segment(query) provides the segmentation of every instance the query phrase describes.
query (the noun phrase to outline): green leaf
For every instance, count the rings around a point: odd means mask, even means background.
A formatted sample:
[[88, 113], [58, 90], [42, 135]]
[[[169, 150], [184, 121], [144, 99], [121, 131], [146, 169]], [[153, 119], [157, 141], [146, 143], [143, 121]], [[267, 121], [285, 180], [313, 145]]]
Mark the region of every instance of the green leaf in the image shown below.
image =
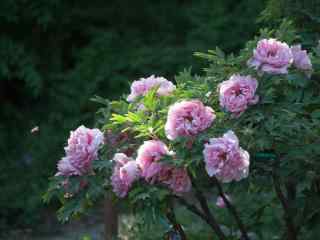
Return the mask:
[[288, 74], [287, 77], [288, 82], [293, 85], [299, 87], [306, 87], [309, 82], [309, 80], [306, 76], [305, 74], [299, 73], [295, 73], [291, 74]]

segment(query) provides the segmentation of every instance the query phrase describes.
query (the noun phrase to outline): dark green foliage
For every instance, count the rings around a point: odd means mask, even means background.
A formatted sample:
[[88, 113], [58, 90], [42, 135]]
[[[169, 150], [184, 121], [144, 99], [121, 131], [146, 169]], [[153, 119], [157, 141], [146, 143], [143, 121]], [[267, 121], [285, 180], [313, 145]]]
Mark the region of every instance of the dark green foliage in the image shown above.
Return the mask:
[[[290, 21], [283, 21], [277, 30], [263, 29], [253, 41], [249, 41], [239, 55], [227, 55], [219, 47], [206, 53], [199, 53], [195, 55], [209, 60], [209, 66], [206, 70], [206, 76], [194, 76], [187, 71], [182, 72], [176, 79], [177, 89], [172, 96], [158, 97], [152, 91], [139, 101], [147, 108], [142, 111], [135, 111], [133, 106], [129, 105], [126, 113], [114, 114], [111, 123], [106, 119], [108, 129], [120, 126], [125, 131], [134, 131], [136, 137], [146, 139], [154, 138], [163, 140], [175, 153], [174, 158], [163, 160], [179, 166], [186, 166], [201, 185], [204, 192], [212, 194], [208, 188], [212, 188], [207, 177], [203, 176], [203, 141], [214, 136], [220, 136], [229, 129], [233, 129], [238, 135], [242, 146], [250, 152], [251, 157], [250, 178], [236, 183], [224, 184], [227, 193], [232, 193], [236, 205], [240, 210], [245, 223], [256, 237], [252, 239], [268, 239], [275, 238], [279, 239], [290, 234], [286, 233], [287, 217], [283, 217], [285, 210], [285, 216], [289, 216], [295, 229], [303, 239], [315, 239], [318, 233], [319, 221], [319, 175], [320, 171], [318, 160], [320, 155], [319, 140], [320, 131], [319, 124], [319, 58], [319, 44], [310, 53], [314, 67], [312, 78], [292, 67], [287, 75], [277, 75], [259, 74], [253, 69], [246, 66], [259, 39], [268, 38], [276, 38], [291, 45], [297, 41], [298, 37]], [[167, 118], [167, 106], [184, 98], [199, 99], [216, 110], [217, 118], [212, 127], [205, 132], [200, 134], [193, 140], [191, 149], [187, 149], [187, 142], [190, 138], [167, 141], [164, 135], [163, 126]], [[260, 97], [259, 103], [249, 108], [246, 113], [235, 119], [219, 107], [218, 98], [216, 91], [218, 84], [227, 79], [234, 73], [249, 74], [258, 79], [259, 83], [258, 93]], [[157, 207], [161, 206], [161, 200], [157, 198], [158, 194], [148, 194], [146, 190], [137, 185], [129, 196], [129, 206], [139, 207], [134, 199], [144, 199], [141, 211], [151, 212], [152, 206], [145, 208], [146, 201]], [[218, 210], [214, 212], [218, 217], [220, 223], [229, 227], [237, 229], [235, 224], [226, 216], [226, 209], [223, 213]], [[277, 185], [289, 206], [284, 210], [281, 206], [278, 195]], [[229, 239], [238, 239], [237, 234], [229, 233], [235, 237]], [[186, 224], [185, 219], [181, 219], [181, 223]], [[186, 229], [194, 225], [189, 223]], [[145, 218], [146, 222], [151, 218]]]
[[262, 13], [259, 19], [260, 21], [273, 27], [276, 26], [285, 18], [289, 19], [293, 21], [301, 36], [301, 40], [303, 44], [307, 47], [312, 46], [315, 41], [319, 40], [320, 36], [319, 23], [320, 25], [320, 1], [316, 0], [268, 0], [266, 8]]
[[[200, 51], [220, 45], [226, 51], [237, 50], [255, 31], [257, 27], [253, 23], [263, 7], [263, 1], [251, 0], [247, 1], [217, 0], [183, 1], [179, 0], [161, 1], [140, 0], [136, 1], [110, 1], [94, 0], [90, 1], [52, 0], [2, 0], [0, 4], [0, 24], [1, 28], [0, 43], [0, 99], [1, 103], [0, 118], [0, 150], [2, 154], [0, 165], [0, 178], [2, 193], [0, 199], [0, 224], [29, 224], [40, 218], [39, 210], [41, 192], [46, 189], [47, 178], [55, 172], [55, 164], [63, 153], [63, 148], [68, 132], [80, 124], [91, 124], [94, 105], [87, 100], [94, 94], [116, 99], [128, 86], [128, 82], [140, 77], [152, 74], [164, 75], [172, 79], [175, 73], [187, 66], [193, 65], [193, 71], [198, 71], [200, 66], [191, 55], [195, 51]], [[34, 134], [29, 132], [34, 125], [39, 125], [40, 131]]]

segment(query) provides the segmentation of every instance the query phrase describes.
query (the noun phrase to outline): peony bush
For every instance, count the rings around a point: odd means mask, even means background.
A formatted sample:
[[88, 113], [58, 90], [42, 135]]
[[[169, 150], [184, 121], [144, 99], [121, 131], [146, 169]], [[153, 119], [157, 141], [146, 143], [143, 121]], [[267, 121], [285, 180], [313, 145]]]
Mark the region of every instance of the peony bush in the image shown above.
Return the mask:
[[165, 223], [166, 229], [163, 235], [175, 239], [188, 239], [190, 227], [175, 212], [182, 210], [193, 213], [188, 217], [201, 219], [210, 228], [209, 237], [200, 239], [315, 239], [319, 223], [320, 166], [318, 161], [320, 154], [320, 46], [315, 43], [315, 47], [307, 51], [303, 48], [289, 22], [284, 21], [278, 30], [263, 30], [236, 55], [225, 55], [219, 48], [194, 55], [207, 59], [210, 63], [203, 76], [192, 76], [189, 70], [176, 75], [175, 82], [155, 75], [132, 82], [130, 94], [113, 103], [99, 97], [93, 99], [102, 104], [97, 125], [100, 129], [90, 129], [83, 126], [71, 133], [65, 155], [57, 164], [58, 173], [51, 179], [48, 191], [44, 197], [47, 202], [55, 196], [63, 203], [57, 215], [63, 221], [82, 213], [107, 194], [112, 194], [115, 201], [123, 202], [134, 213], [145, 213], [141, 221], [145, 223]]

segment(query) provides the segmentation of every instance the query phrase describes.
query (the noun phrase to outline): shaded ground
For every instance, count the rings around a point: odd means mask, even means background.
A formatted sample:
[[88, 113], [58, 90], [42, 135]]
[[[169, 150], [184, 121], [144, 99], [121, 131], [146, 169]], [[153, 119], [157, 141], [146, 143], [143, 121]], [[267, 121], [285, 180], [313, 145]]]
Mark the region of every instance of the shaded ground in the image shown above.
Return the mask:
[[[46, 217], [43, 218], [43, 223], [34, 229], [14, 230], [7, 234], [7, 236], [0, 238], [0, 240], [104, 240], [104, 220], [103, 207], [92, 211], [89, 216], [83, 216], [78, 220], [73, 220], [66, 224], [60, 224], [57, 220], [54, 212], [48, 213]], [[161, 223], [153, 224], [151, 222], [151, 228], [146, 227], [142, 229], [137, 230], [137, 216], [133, 217], [132, 215], [122, 214], [119, 219], [119, 224], [120, 240], [135, 240], [139, 239], [148, 240], [163, 239], [164, 232], [166, 231]], [[207, 239], [211, 239], [212, 232], [206, 224], [184, 209], [179, 207], [177, 211], [178, 222], [182, 223], [188, 236], [192, 239], [202, 240]]]
[[69, 223], [65, 224], [59, 224], [56, 220], [54, 215], [48, 217], [48, 219], [44, 220], [45, 222], [38, 227], [34, 229], [13, 230], [9, 232], [7, 236], [0, 238], [2, 240], [103, 240], [104, 233], [103, 214], [98, 213], [88, 217], [84, 217], [79, 220], [74, 220]]

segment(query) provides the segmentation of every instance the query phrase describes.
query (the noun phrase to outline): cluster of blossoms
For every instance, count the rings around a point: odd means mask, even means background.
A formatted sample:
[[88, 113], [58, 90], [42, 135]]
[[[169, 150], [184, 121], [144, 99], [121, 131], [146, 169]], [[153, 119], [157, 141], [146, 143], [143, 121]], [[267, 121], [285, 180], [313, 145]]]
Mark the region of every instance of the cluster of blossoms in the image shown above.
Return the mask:
[[[175, 194], [179, 195], [191, 191], [191, 181], [186, 168], [176, 167], [160, 160], [166, 157], [170, 157], [174, 160], [174, 153], [170, 151], [165, 143], [159, 140], [147, 140], [138, 148], [136, 160], [123, 153], [116, 153], [113, 158], [114, 164], [113, 173], [111, 177], [111, 184], [116, 195], [122, 198], [126, 196], [135, 181], [142, 179], [149, 184], [158, 184], [166, 186]], [[233, 131], [229, 130], [222, 137], [212, 138], [204, 145], [203, 156], [207, 174], [211, 177], [215, 176], [220, 181], [226, 183], [233, 181], [238, 181], [248, 176], [249, 172], [250, 158], [249, 153], [240, 147], [238, 138]], [[290, 47], [286, 44], [273, 39], [264, 39], [259, 41], [251, 59], [247, 62], [250, 67], [254, 67], [260, 72], [265, 72], [271, 74], [286, 74], [291, 65], [307, 73], [312, 73], [312, 65], [306, 51], [302, 50], [300, 44]], [[169, 107], [167, 118], [164, 128], [167, 139], [172, 141], [181, 137], [193, 137], [211, 127], [216, 117], [215, 112], [211, 107], [205, 105], [199, 100], [192, 99], [177, 102]], [[97, 129], [89, 129], [82, 126], [72, 132], [68, 141], [68, 145], [65, 149], [66, 155], [58, 164], [58, 175], [68, 176], [89, 174], [92, 167], [92, 161], [97, 159], [98, 150], [103, 142], [103, 133]], [[259, 97], [256, 93], [258, 86], [258, 80], [248, 75], [234, 74], [227, 80], [218, 85], [218, 89], [220, 106], [234, 117], [238, 117], [251, 106], [258, 103]], [[128, 102], [133, 102], [140, 96], [145, 96], [150, 90], [155, 89], [158, 96], [166, 96], [172, 94], [176, 88], [173, 83], [162, 77], [152, 76], [132, 82], [131, 93], [127, 98]], [[217, 201], [217, 206], [222, 207], [226, 206], [221, 196]], [[114, 138], [112, 142], [122, 141], [122, 139]]]
[[[172, 155], [172, 154], [164, 143], [158, 140], [150, 140], [145, 142], [139, 148], [136, 160], [129, 158], [124, 154], [120, 153], [115, 155], [114, 159], [116, 163], [111, 179], [114, 192], [120, 197], [125, 197], [134, 181], [142, 178], [147, 182], [151, 184], [162, 184], [168, 186], [177, 195], [190, 191], [191, 187], [191, 182], [186, 170], [181, 168], [177, 168], [164, 163], [159, 162], [162, 157]], [[122, 174], [123, 170], [125, 170], [125, 174]]]
[[271, 74], [288, 74], [288, 69], [292, 64], [298, 69], [308, 72], [312, 71], [312, 65], [309, 57], [306, 51], [301, 49], [301, 45], [295, 45], [290, 48], [287, 44], [276, 40], [277, 39], [264, 39], [259, 41], [257, 47], [254, 51], [253, 57], [248, 61], [248, 65], [257, 69], [263, 72]]
[[[128, 173], [123, 177], [121, 174], [121, 169], [124, 165], [123, 160], [119, 161], [115, 158], [116, 163], [111, 180], [114, 192], [120, 197], [125, 197], [133, 181], [143, 178], [147, 182], [151, 184], [162, 184], [167, 186], [176, 194], [181, 194], [190, 191], [191, 187], [191, 182], [186, 169], [173, 167], [166, 163], [161, 162], [161, 157], [174, 155], [168, 149], [165, 143], [159, 140], [150, 140], [145, 142], [138, 148], [136, 161], [130, 160], [123, 154], [126, 164], [130, 163], [132, 167], [126, 169], [134, 172]], [[230, 131], [221, 138], [215, 139], [210, 139], [210, 143], [206, 144], [203, 152], [207, 171], [209, 176], [215, 175], [218, 179], [224, 182], [229, 182], [233, 180], [240, 180], [248, 175], [249, 167], [249, 154], [240, 147], [237, 138], [233, 132]], [[190, 100], [178, 102], [170, 106], [165, 127], [165, 134], [169, 140], [174, 140], [179, 137], [192, 137], [196, 135], [210, 127], [216, 118], [214, 110], [210, 107], [206, 106], [199, 100]], [[257, 81], [253, 78], [234, 75], [231, 79], [220, 85], [220, 91], [227, 96], [223, 98], [224, 106], [230, 110], [235, 114], [239, 114], [246, 109], [248, 105], [257, 103], [258, 97], [254, 95], [257, 88]], [[238, 105], [232, 106], [230, 99], [232, 94], [239, 98]], [[134, 82], [135, 87], [139, 84], [146, 83], [146, 78], [141, 81]], [[148, 90], [144, 90], [142, 94], [146, 94]], [[133, 96], [133, 90], [129, 96]], [[151, 86], [148, 91], [152, 90]]]
[[76, 175], [80, 175], [87, 174], [91, 169], [92, 161], [98, 159], [98, 152], [99, 148], [103, 143], [103, 133], [98, 129], [90, 129], [83, 126], [79, 126], [75, 131], [71, 131], [70, 136], [68, 140], [68, 145], [65, 149], [66, 156], [61, 159], [58, 163], [58, 171], [56, 175], [69, 176]]
[[[248, 66], [253, 67], [261, 72], [272, 74], [288, 74], [288, 68], [292, 65], [304, 72], [309, 76], [312, 71], [312, 65], [309, 57], [306, 51], [301, 49], [301, 45], [295, 45], [290, 48], [287, 44], [273, 39], [263, 39], [258, 42], [257, 47], [253, 52], [253, 56], [248, 61]], [[249, 75], [245, 76], [235, 74], [230, 77], [230, 79], [223, 82], [218, 86], [219, 98], [220, 106], [227, 111], [231, 113], [233, 117], [239, 117], [249, 106], [257, 103], [260, 97], [255, 94], [258, 86], [258, 81]]]

